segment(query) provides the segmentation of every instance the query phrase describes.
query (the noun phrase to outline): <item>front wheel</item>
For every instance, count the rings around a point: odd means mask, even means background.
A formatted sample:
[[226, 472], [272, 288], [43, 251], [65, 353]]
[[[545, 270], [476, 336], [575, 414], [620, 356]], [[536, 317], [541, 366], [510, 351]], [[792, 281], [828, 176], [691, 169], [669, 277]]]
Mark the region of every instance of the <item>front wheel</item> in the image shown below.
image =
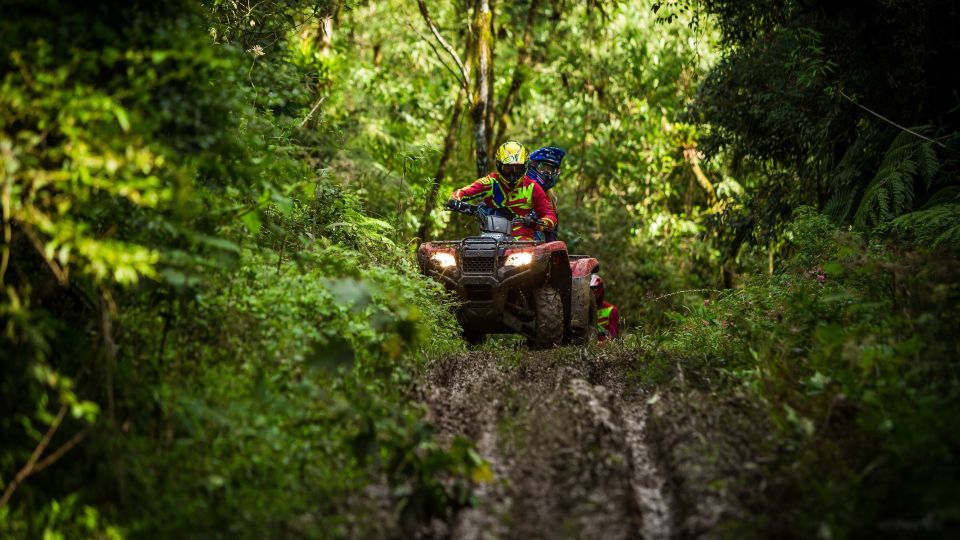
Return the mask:
[[469, 345], [481, 345], [485, 343], [487, 338], [486, 334], [478, 332], [472, 331], [465, 331], [462, 333], [462, 337]]
[[543, 287], [534, 291], [534, 305], [536, 314], [535, 333], [531, 340], [533, 345], [537, 347], [546, 348], [561, 344], [563, 339], [564, 329], [564, 314], [562, 298], [558, 290], [548, 287]]

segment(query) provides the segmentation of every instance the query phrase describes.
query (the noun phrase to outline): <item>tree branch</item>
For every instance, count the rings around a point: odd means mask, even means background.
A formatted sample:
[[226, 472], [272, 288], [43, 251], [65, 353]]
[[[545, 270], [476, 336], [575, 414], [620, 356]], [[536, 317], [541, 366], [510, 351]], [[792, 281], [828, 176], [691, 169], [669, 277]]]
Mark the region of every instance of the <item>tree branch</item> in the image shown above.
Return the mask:
[[322, 96], [316, 103], [309, 112], [299, 125], [300, 128], [303, 128], [313, 115], [320, 106], [325, 100], [327, 96]]
[[78, 444], [86, 437], [93, 428], [93, 424], [88, 424], [84, 429], [78, 432], [69, 440], [58, 449], [36, 464], [32, 472], [36, 474], [54, 463]]
[[436, 55], [438, 61], [454, 78], [462, 89], [467, 87], [466, 81], [462, 79], [460, 74], [448, 65], [448, 63], [444, 61], [436, 46], [425, 36], [421, 35], [413, 26], [408, 24], [409, 27], [429, 45]]
[[9, 266], [11, 252], [12, 238], [11, 210], [12, 204], [11, 200], [12, 182], [6, 180], [3, 184], [2, 194], [0, 192], [0, 211], [2, 211], [3, 233], [3, 244], [2, 255], [0, 255], [0, 285], [4, 285], [6, 272]]
[[461, 84], [464, 89], [469, 89], [469, 79], [466, 68], [458, 55], [451, 45], [443, 38], [429, 14], [428, 10], [425, 4], [424, 0], [418, 0], [419, 9], [424, 19], [434, 36], [440, 44], [452, 58], [455, 62], [460, 71], [461, 77]]
[[849, 96], [845, 94], [842, 90], [838, 90], [840, 96], [861, 109], [903, 131], [941, 147], [945, 149], [949, 149], [945, 144], [930, 138], [903, 126], [866, 107], [858, 103]]
[[20, 224], [21, 228], [31, 242], [38, 253], [47, 264], [57, 279], [60, 285], [66, 286], [69, 282], [69, 277], [68, 270], [62, 267], [53, 259], [47, 256], [43, 243], [30, 226], [29, 224], [21, 222]]
[[35, 467], [37, 462], [52, 438], [60, 426], [68, 408], [66, 404], [61, 406], [57, 415], [36, 447], [25, 465], [18, 472], [13, 479], [7, 486], [0, 501], [0, 508], [4, 507], [8, 502], [16, 488], [28, 477], [35, 472]]
[[115, 418], [115, 408], [113, 376], [116, 364], [116, 356], [118, 347], [112, 335], [112, 315], [118, 311], [109, 289], [105, 287], [100, 291], [99, 300], [99, 323], [103, 348], [103, 354], [105, 366], [105, 383], [107, 398], [107, 410], [109, 419], [113, 422]]

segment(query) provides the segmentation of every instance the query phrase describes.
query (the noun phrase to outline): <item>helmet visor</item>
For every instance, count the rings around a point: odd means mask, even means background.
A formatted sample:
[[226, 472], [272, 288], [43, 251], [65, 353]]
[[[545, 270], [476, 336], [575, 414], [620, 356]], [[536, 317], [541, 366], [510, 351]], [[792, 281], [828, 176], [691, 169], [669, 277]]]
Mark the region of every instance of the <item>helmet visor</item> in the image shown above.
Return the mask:
[[560, 171], [560, 167], [558, 165], [544, 161], [540, 161], [535, 164], [535, 168], [538, 172], [549, 176], [558, 175]]
[[506, 181], [513, 183], [522, 178], [526, 170], [526, 164], [501, 164], [501, 173]]

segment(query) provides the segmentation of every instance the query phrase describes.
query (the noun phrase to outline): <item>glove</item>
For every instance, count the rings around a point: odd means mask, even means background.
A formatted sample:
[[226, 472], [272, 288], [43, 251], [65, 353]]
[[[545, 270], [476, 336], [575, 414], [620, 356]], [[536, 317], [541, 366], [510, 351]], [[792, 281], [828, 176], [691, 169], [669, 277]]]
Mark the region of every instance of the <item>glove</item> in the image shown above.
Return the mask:
[[451, 210], [455, 211], [459, 211], [462, 209], [463, 203], [462, 201], [455, 199], [450, 199], [447, 204], [447, 207]]
[[547, 220], [543, 219], [539, 219], [536, 223], [537, 230], [542, 231], [547, 231], [552, 228], [552, 224]]

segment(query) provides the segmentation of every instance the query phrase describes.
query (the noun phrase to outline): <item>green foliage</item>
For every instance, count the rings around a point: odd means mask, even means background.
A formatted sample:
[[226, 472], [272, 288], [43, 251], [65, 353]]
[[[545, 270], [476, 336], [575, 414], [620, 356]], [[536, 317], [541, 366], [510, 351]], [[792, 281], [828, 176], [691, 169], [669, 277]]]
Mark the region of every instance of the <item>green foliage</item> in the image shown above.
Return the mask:
[[[50, 432], [42, 458], [57, 457], [23, 481], [0, 511], [0, 535], [15, 537], [414, 536], [432, 518], [448, 519], [492, 473], [466, 439], [439, 446], [413, 399], [413, 382], [427, 358], [463, 349], [449, 299], [437, 284], [417, 275], [410, 241], [425, 215], [449, 237], [463, 236], [471, 224], [424, 205], [459, 89], [411, 2], [108, 2], [86, 7], [50, 0], [13, 8], [0, 33], [0, 289], [0, 432], [0, 482], [7, 486]], [[960, 247], [956, 121], [956, 9], [947, 0], [867, 2], [861, 5], [783, 0], [520, 3], [495, 6], [495, 126], [528, 146], [559, 145], [568, 151], [559, 185], [560, 234], [572, 252], [595, 255], [627, 327], [644, 331], [607, 350], [657, 349], [633, 376], [649, 386], [669, 385], [676, 366], [700, 389], [747, 395], [774, 427], [765, 447], [773, 503], [790, 511], [774, 524], [761, 513], [750, 527], [765, 536], [869, 536], [883, 526], [955, 519], [956, 374], [957, 275], [938, 259]], [[476, 176], [469, 110], [452, 133], [455, 145], [440, 181], [440, 197]], [[458, 5], [440, 3], [430, 12], [460, 56], [467, 56], [469, 14]], [[890, 125], [922, 125], [922, 139]], [[731, 287], [703, 301], [699, 292]], [[737, 277], [763, 267], [768, 276]]]
[[[195, 6], [124, 2], [83, 11], [51, 1], [17, 22], [0, 42], [4, 78], [0, 87], [0, 186], [3, 195], [2, 324], [0, 481], [5, 484], [51, 439], [39, 462], [58, 471], [32, 471], [1, 510], [3, 534], [18, 537], [178, 537], [185, 534], [265, 536], [283, 529], [323, 537], [389, 534], [465, 504], [470, 478], [486, 479], [485, 466], [466, 440], [440, 448], [409, 398], [410, 382], [426, 354], [459, 349], [459, 329], [438, 286], [418, 275], [392, 223], [363, 214], [356, 197], [332, 182], [321, 162], [337, 130], [317, 120], [317, 91], [326, 75], [313, 63], [293, 63], [261, 40], [288, 36], [289, 21], [312, 17], [293, 4], [265, 6], [269, 32], [240, 32], [231, 5], [214, 5], [219, 40], [263, 45], [247, 54], [209, 40], [207, 14]], [[379, 490], [384, 496], [363, 501], [357, 494]]]
[[[49, 2], [6, 28], [0, 47], [2, 72], [0, 127], [3, 238], [0, 280], [4, 289], [0, 310], [3, 314], [2, 417], [3, 440], [0, 451], [5, 489], [18, 470], [39, 475], [39, 482], [30, 476], [14, 493], [8, 523], [14, 530], [25, 527], [29, 535], [70, 533], [80, 515], [89, 515], [83, 473], [51, 476], [37, 471], [72, 457], [69, 450], [89, 432], [116, 423], [114, 316], [118, 308], [113, 291], [162, 277], [159, 265], [174, 254], [180, 230], [199, 238], [209, 222], [196, 223], [192, 205], [196, 177], [216, 171], [216, 156], [232, 156], [238, 148], [224, 132], [231, 123], [227, 110], [245, 114], [234, 89], [210, 100], [205, 84], [223, 80], [232, 66], [231, 55], [216, 53], [201, 32], [178, 32], [178, 23], [199, 20], [195, 10], [185, 6], [121, 5], [96, 26], [71, 7]], [[46, 9], [59, 16], [52, 32]], [[139, 33], [146, 19], [156, 31]], [[112, 516], [106, 515], [102, 529], [110, 531]]]
[[[866, 232], [924, 204], [934, 183], [956, 184], [956, 161], [947, 158], [957, 150], [949, 143], [957, 130], [953, 89], [957, 87], [957, 71], [944, 64], [960, 50], [960, 41], [947, 29], [956, 24], [958, 13], [950, 3], [938, 0], [849, 3], [755, 0], [740, 2], [713, 0], [705, 2], [666, 2], [672, 10], [700, 8], [715, 17], [722, 33], [723, 57], [700, 88], [693, 112], [707, 130], [706, 149], [731, 154], [740, 174], [760, 171], [748, 210], [756, 225], [773, 232], [796, 205], [808, 204], [826, 210], [841, 223], [850, 222]], [[896, 126], [934, 126], [920, 131], [937, 145]], [[786, 174], [769, 174], [781, 168]]]
[[805, 208], [790, 226], [794, 255], [786, 271], [775, 276], [749, 279], [742, 288], [720, 294], [672, 315], [677, 324], [660, 341], [665, 353], [680, 358], [688, 380], [720, 394], [743, 391], [764, 408], [775, 431], [753, 449], [769, 460], [765, 473], [772, 486], [762, 495], [767, 511], [746, 519], [755, 537], [811, 537], [827, 530], [835, 537], [864, 537], [931, 519], [932, 535], [949, 530], [957, 515], [956, 463], [952, 456], [958, 417], [957, 314], [953, 308], [960, 293], [960, 281], [954, 269], [930, 263], [929, 255], [896, 253], [866, 246], [859, 237], [835, 229], [825, 217]]
[[906, 214], [891, 221], [885, 229], [896, 234], [902, 240], [923, 246], [931, 246], [936, 249], [948, 248], [954, 251], [960, 248], [960, 187], [952, 186], [940, 190], [929, 199], [926, 205], [914, 212]]
[[960, 204], [954, 203], [939, 204], [932, 207], [907, 214], [892, 221], [889, 229], [924, 245], [928, 245], [934, 248], [951, 248], [955, 250], [960, 247]]
[[[139, 502], [137, 529], [142, 535], [178, 536], [186, 533], [226, 531], [257, 537], [281, 527], [309, 536], [386, 534], [375, 527], [392, 527], [377, 504], [388, 505], [389, 513], [423, 520], [464, 503], [465, 485], [441, 483], [448, 473], [468, 478], [482, 463], [470, 457], [462, 445], [448, 452], [434, 445], [417, 409], [405, 403], [405, 392], [417, 367], [407, 359], [418, 354], [456, 349], [458, 329], [448, 316], [435, 284], [417, 278], [410, 268], [396, 270], [373, 265], [358, 252], [333, 245], [301, 251], [297, 262], [278, 267], [275, 256], [245, 251], [239, 274], [195, 291], [193, 299], [174, 299], [168, 308], [179, 311], [159, 351], [147, 321], [158, 314], [144, 307], [126, 315], [125, 356], [156, 371], [158, 394], [151, 406], [130, 412], [140, 435], [127, 439], [122, 453], [136, 492], [146, 494]], [[355, 501], [344, 507], [353, 495], [386, 479], [384, 500]], [[143, 373], [127, 373], [123, 386], [132, 389], [145, 382]], [[154, 444], [163, 450], [160, 460], [153, 456]], [[158, 430], [165, 433], [158, 442], [150, 435]]]
[[226, 42], [239, 42], [246, 50], [256, 46], [262, 50], [286, 38], [291, 28], [299, 26], [305, 17], [329, 16], [340, 4], [335, 0], [301, 0], [265, 1], [250, 5], [244, 5], [234, 2], [225, 2], [221, 0], [205, 0], [211, 15], [212, 22], [211, 34], [215, 40]]
[[[169, 202], [173, 194], [160, 178], [172, 176], [164, 158], [131, 135], [131, 122], [129, 112], [103, 90], [85, 84], [78, 72], [82, 58], [75, 56], [66, 65], [54, 66], [48, 43], [33, 43], [34, 57], [25, 58], [17, 52], [12, 53], [12, 68], [0, 90], [0, 104], [5, 112], [0, 124], [4, 134], [0, 141], [5, 157], [2, 181], [5, 189], [4, 226], [21, 229], [58, 277], [65, 281], [73, 266], [75, 274], [122, 284], [134, 284], [141, 276], [154, 277], [158, 253], [146, 246], [121, 239], [98, 238], [99, 214], [106, 205], [133, 213]], [[143, 64], [135, 52], [126, 57], [134, 65]]]
[[923, 187], [929, 188], [936, 177], [940, 164], [931, 143], [917, 138], [916, 135], [904, 132], [897, 136], [889, 147], [877, 172], [867, 187], [853, 221], [859, 228], [866, 229], [881, 225], [902, 214], [910, 208], [914, 198], [914, 184], [922, 182]]
[[125, 531], [115, 526], [105, 523], [100, 513], [95, 507], [80, 505], [78, 494], [70, 494], [60, 500], [52, 500], [33, 517], [33, 522], [29, 524], [12, 517], [9, 507], [0, 509], [0, 533], [9, 538], [41, 537], [47, 540], [67, 540], [71, 538], [89, 538], [99, 540], [122, 540]]
[[[502, 108], [516, 69], [523, 82], [504, 121], [504, 137], [522, 141], [526, 146], [559, 145], [569, 151], [558, 188], [561, 236], [574, 252], [600, 257], [614, 298], [636, 322], [663, 309], [648, 299], [676, 290], [718, 280], [720, 274], [715, 266], [722, 253], [715, 246], [701, 241], [706, 232], [706, 197], [695, 183], [683, 155], [684, 145], [696, 145], [697, 129], [680, 122], [683, 108], [691, 101], [699, 75], [713, 59], [711, 33], [699, 34], [682, 23], [664, 27], [656, 26], [649, 2], [606, 4], [602, 15], [589, 3], [562, 9], [536, 4], [531, 33], [531, 61], [521, 65], [516, 44], [523, 41], [528, 4], [499, 6], [495, 21], [498, 38], [495, 91]], [[455, 81], [439, 63], [424, 36], [424, 24], [414, 6], [390, 5], [400, 24], [388, 37], [381, 23], [385, 6], [362, 6], [341, 16], [344, 38], [326, 57], [334, 78], [345, 83], [332, 89], [326, 119], [340, 128], [346, 144], [331, 164], [331, 174], [361, 199], [365, 212], [393, 224], [398, 238], [412, 238], [418, 227], [444, 133], [457, 92]], [[469, 120], [455, 127], [457, 145], [442, 182], [439, 199], [476, 177]], [[445, 5], [429, 6], [445, 36], [463, 56], [463, 29], [469, 17]], [[437, 207], [430, 215], [438, 238], [455, 238], [474, 233], [472, 220], [452, 218]], [[734, 179], [720, 175], [720, 164], [703, 164], [709, 175], [726, 188], [735, 184]], [[300, 41], [295, 51], [313, 51], [309, 41]], [[726, 189], [722, 198], [731, 205], [738, 196]], [[358, 47], [368, 51], [372, 43], [374, 55], [358, 54]]]

